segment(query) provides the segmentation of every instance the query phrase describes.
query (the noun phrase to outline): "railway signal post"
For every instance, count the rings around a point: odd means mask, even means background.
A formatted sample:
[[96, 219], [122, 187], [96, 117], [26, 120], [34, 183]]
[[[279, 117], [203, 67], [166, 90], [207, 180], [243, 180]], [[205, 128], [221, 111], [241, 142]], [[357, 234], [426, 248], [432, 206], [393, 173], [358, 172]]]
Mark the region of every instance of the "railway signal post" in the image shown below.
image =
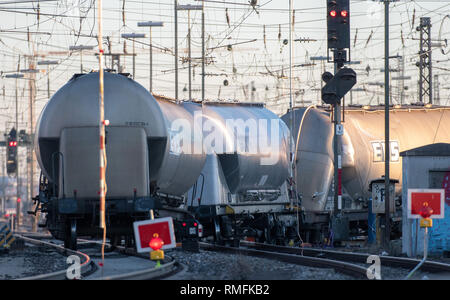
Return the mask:
[[[342, 115], [341, 100], [351, 89], [356, 83], [356, 72], [348, 68], [343, 68], [345, 63], [350, 61], [350, 0], [327, 0], [327, 20], [328, 42], [328, 61], [334, 63], [334, 76], [330, 73], [326, 72], [322, 79], [327, 83], [322, 89], [322, 99], [325, 103], [333, 106], [334, 140], [334, 218], [339, 218], [342, 207], [342, 174], [341, 137], [344, 133], [341, 115]], [[329, 57], [330, 49], [333, 53], [333, 60], [330, 61]], [[335, 237], [337, 232], [334, 232]]]

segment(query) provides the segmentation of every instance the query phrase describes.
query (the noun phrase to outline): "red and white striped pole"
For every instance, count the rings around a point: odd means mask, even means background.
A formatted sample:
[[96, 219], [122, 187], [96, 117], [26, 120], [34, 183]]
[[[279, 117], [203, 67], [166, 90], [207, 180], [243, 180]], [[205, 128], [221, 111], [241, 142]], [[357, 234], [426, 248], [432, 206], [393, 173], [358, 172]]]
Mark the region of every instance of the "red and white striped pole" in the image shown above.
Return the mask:
[[102, 255], [102, 267], [104, 264], [104, 251], [106, 240], [105, 206], [106, 194], [106, 182], [105, 178], [106, 168], [105, 135], [104, 106], [104, 83], [103, 60], [103, 54], [104, 54], [102, 42], [103, 35], [102, 28], [102, 0], [98, 0], [98, 36], [99, 58], [99, 150], [100, 170], [99, 183], [100, 189], [99, 193], [100, 199], [100, 222], [99, 227], [103, 230]]

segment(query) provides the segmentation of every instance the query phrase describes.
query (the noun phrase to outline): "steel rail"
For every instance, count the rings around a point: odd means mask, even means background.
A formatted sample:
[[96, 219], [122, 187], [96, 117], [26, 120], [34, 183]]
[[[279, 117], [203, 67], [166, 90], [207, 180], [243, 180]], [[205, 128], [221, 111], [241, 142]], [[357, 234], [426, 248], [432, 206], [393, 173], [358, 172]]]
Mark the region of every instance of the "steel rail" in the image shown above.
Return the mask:
[[[81, 252], [67, 249], [60, 245], [53, 244], [51, 243], [17, 234], [15, 234], [15, 237], [29, 243], [34, 244], [40, 246], [45, 246], [53, 248], [59, 252], [66, 254], [79, 256], [83, 261], [80, 266], [81, 270], [80, 269], [81, 275], [88, 273], [92, 270], [92, 262], [89, 256]], [[67, 272], [66, 270], [61, 270], [63, 271], [58, 271], [46, 274], [39, 275], [27, 277], [19, 278], [16, 280], [64, 280], [68, 278], [66, 276]]]
[[[290, 254], [301, 255], [309, 257], [325, 257], [327, 258], [356, 263], [361, 263], [366, 264], [368, 258], [372, 254], [347, 252], [332, 250], [328, 250], [313, 248], [297, 248], [271, 245], [256, 243], [242, 241], [240, 245], [254, 249], [259, 249], [268, 251], [272, 251]], [[407, 258], [388, 256], [380, 256], [381, 266], [394, 267], [408, 269], [412, 269], [420, 263], [420, 260]], [[450, 264], [431, 261], [427, 261], [421, 266], [421, 270], [432, 273], [446, 273], [450, 274]]]
[[[166, 256], [166, 260], [168, 257], [171, 261], [167, 263], [163, 263], [160, 267], [156, 268], [146, 269], [123, 274], [118, 275], [106, 276], [102, 278], [98, 278], [98, 280], [152, 280], [169, 277], [172, 274], [180, 272], [184, 269], [182, 265], [169, 256]], [[115, 248], [125, 255], [148, 259], [148, 256], [143, 255], [138, 253], [133, 249], [128, 248], [120, 246], [116, 246]], [[101, 245], [101, 242], [81, 239], [77, 240], [83, 243], [90, 243], [94, 244]], [[107, 246], [111, 246], [110, 244], [106, 244]]]
[[177, 271], [178, 267], [179, 269], [177, 262], [174, 260], [166, 264], [164, 264], [157, 268], [142, 270], [125, 274], [118, 275], [105, 277], [100, 280], [152, 280], [160, 278], [165, 277]]
[[231, 253], [264, 258], [282, 261], [288, 263], [295, 264], [317, 268], [332, 268], [337, 272], [352, 276], [353, 277], [361, 279], [367, 279], [367, 268], [362, 267], [351, 263], [323, 258], [307, 256], [303, 256], [289, 253], [284, 253], [274, 250], [269, 251], [268, 249], [262, 250], [243, 248], [238, 248], [222, 246], [206, 243], [200, 243], [200, 247], [206, 250]]
[[[150, 280], [162, 278], [166, 278], [173, 274], [177, 273], [183, 270], [183, 266], [168, 256], [171, 261], [160, 266], [162, 267], [136, 271], [124, 274], [110, 276], [106, 276], [102, 278], [98, 278], [98, 280]], [[62, 246], [41, 240], [51, 238], [51, 236], [45, 235], [36, 235], [26, 236], [16, 233], [15, 238], [25, 240], [23, 241], [40, 246], [44, 246], [51, 247], [63, 254], [76, 255], [84, 262], [80, 265], [82, 278], [96, 269], [95, 264], [87, 254], [77, 251], [67, 249]], [[18, 280], [66, 280], [66, 270], [65, 270], [39, 275], [21, 278], [16, 279]], [[146, 256], [138, 254], [134, 251], [132, 251], [123, 247], [117, 247], [121, 252], [127, 255], [143, 258], [147, 258]], [[81, 242], [86, 244], [89, 243], [101, 245], [101, 242], [78, 239]]]

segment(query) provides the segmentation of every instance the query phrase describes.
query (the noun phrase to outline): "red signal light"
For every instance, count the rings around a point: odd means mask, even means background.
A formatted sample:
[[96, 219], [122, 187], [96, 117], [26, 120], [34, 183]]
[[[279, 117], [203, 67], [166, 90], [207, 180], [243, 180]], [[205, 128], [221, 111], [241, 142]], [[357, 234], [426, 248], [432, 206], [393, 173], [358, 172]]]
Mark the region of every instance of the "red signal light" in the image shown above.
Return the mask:
[[337, 16], [337, 12], [335, 10], [331, 10], [333, 11], [330, 11], [330, 16], [332, 17], [336, 17]]
[[344, 10], [342, 11], [341, 12], [341, 16], [345, 18], [348, 17], [348, 11]]
[[10, 147], [16, 147], [17, 145], [17, 141], [10, 141], [9, 144]]
[[184, 221], [182, 224], [183, 227], [186, 227], [187, 225]]
[[196, 223], [195, 221], [193, 225], [195, 226], [193, 227], [195, 227], [199, 226], [198, 225], [197, 221]]
[[159, 234], [155, 233], [153, 236], [153, 237], [149, 244], [150, 248], [151, 248], [155, 251], [160, 250], [162, 247], [164, 243], [162, 239], [160, 237], [159, 239]]
[[20, 203], [21, 202], [21, 198], [17, 198], [17, 203]]
[[424, 202], [422, 207], [419, 213], [425, 219], [429, 218], [433, 213], [433, 209], [430, 207], [429, 206], [428, 202]]

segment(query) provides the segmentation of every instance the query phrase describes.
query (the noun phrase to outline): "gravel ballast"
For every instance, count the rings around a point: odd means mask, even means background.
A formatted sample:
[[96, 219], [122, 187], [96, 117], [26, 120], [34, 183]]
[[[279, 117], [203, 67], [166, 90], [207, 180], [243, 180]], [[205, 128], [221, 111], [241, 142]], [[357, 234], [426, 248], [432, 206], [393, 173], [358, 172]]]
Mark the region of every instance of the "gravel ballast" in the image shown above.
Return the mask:
[[0, 254], [0, 280], [16, 279], [50, 273], [58, 271], [65, 270], [68, 266], [66, 262], [66, 257], [59, 253], [50, 249], [26, 245], [23, 250], [16, 250]]

